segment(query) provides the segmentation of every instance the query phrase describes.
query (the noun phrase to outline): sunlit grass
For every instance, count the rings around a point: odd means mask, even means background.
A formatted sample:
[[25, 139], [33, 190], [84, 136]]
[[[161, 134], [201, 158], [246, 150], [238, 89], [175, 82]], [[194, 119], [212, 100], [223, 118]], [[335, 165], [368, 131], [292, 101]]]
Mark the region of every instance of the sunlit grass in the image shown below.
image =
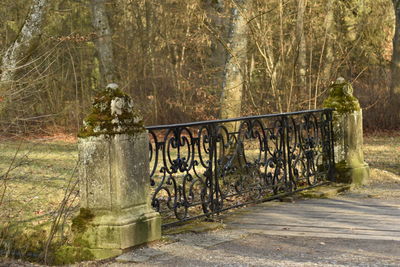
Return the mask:
[[55, 142], [33, 141], [2, 141], [0, 144], [0, 198], [2, 195], [2, 202], [0, 208], [1, 220], [16, 222], [30, 220], [34, 218], [40, 217], [53, 211], [57, 208], [64, 196], [65, 189], [70, 179], [76, 179], [77, 149], [76, 144], [59, 141]]
[[400, 135], [395, 136], [379, 135], [372, 136], [368, 136], [364, 138], [364, 151], [365, 161], [369, 164], [371, 168], [375, 168], [391, 172], [397, 175], [400, 175]]

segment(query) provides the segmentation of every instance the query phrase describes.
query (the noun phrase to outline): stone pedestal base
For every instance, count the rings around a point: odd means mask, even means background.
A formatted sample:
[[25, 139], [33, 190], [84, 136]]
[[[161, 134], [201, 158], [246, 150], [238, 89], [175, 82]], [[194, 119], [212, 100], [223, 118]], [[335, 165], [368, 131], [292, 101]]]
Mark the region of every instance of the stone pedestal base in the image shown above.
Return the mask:
[[364, 162], [363, 143], [362, 109], [357, 98], [353, 96], [353, 89], [350, 83], [346, 82], [343, 78], [338, 78], [336, 82], [330, 87], [329, 97], [324, 102], [324, 107], [334, 109], [333, 116], [333, 124], [334, 146], [336, 169], [336, 182], [347, 183], [358, 185], [365, 184], [369, 177], [369, 166]]
[[[88, 209], [81, 209], [80, 214], [74, 218], [72, 227], [73, 233], [73, 240], [72, 245], [62, 247], [55, 253], [55, 264], [67, 264], [79, 261], [110, 258], [123, 254], [127, 249], [137, 245], [157, 240], [161, 238], [161, 219], [159, 213], [150, 210], [145, 206], [128, 209], [122, 212], [107, 212], [94, 214]], [[133, 214], [141, 214], [140, 216]]]
[[149, 193], [149, 180], [148, 139], [146, 130], [132, 134], [122, 134], [93, 136], [79, 139], [80, 166], [79, 170], [80, 182], [81, 210], [79, 215], [73, 219], [72, 229], [73, 233], [73, 247], [86, 249], [93, 259], [103, 259], [122, 254], [125, 249], [161, 238], [161, 222], [160, 215], [151, 208]]
[[161, 220], [158, 213], [150, 211], [138, 217], [130, 216], [127, 214], [114, 215], [110, 214], [108, 215], [96, 216], [88, 226], [86, 231], [78, 238], [82, 240], [84, 245], [89, 248], [95, 259], [103, 259], [116, 256], [122, 254], [126, 249], [137, 245], [156, 240], [161, 239]]
[[125, 249], [161, 238], [161, 220], [159, 214], [151, 209], [150, 198], [149, 141], [147, 132], [143, 125], [143, 121], [138, 111], [134, 109], [132, 99], [120, 90], [116, 84], [109, 84], [95, 99], [90, 113], [84, 121], [84, 125], [78, 135], [79, 165], [80, 203], [80, 214], [72, 220], [72, 241], [70, 245], [60, 248], [55, 254], [55, 261], [59, 264], [64, 264], [91, 259], [102, 259], [111, 257], [121, 254]]
[[336, 163], [336, 182], [343, 183], [353, 184], [356, 185], [362, 185], [367, 183], [369, 176], [369, 167], [367, 163], [364, 163], [359, 165], [355, 167], [347, 165], [342, 163], [338, 163], [337, 165]]

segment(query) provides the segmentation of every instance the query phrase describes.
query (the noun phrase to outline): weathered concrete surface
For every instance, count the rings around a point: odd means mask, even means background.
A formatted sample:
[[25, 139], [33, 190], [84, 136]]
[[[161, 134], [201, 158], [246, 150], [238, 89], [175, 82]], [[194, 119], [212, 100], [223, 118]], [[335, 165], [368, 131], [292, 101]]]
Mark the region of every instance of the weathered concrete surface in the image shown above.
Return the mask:
[[346, 183], [351, 183], [357, 185], [367, 184], [369, 176], [369, 165], [364, 161], [363, 146], [363, 137], [362, 114], [362, 109], [349, 113], [339, 114], [335, 112], [334, 119], [335, 155], [335, 159], [337, 175], [337, 182]]
[[364, 162], [363, 147], [363, 138], [362, 111], [358, 99], [353, 96], [353, 89], [350, 83], [346, 82], [343, 78], [338, 78], [336, 82], [331, 86], [328, 98], [324, 101], [323, 106], [327, 108], [333, 108], [333, 124], [334, 146], [336, 169], [336, 181], [342, 183], [348, 183], [358, 185], [366, 184], [369, 178], [369, 169], [368, 164]]
[[119, 211], [148, 203], [149, 187], [149, 163], [146, 157], [148, 153], [148, 145], [147, 132], [133, 134], [120, 134], [108, 136], [96, 136], [80, 139], [78, 144], [81, 164], [79, 171], [81, 194], [80, 200], [81, 207], [96, 210]]
[[[115, 260], [102, 263], [102, 265], [115, 266], [400, 266], [400, 200], [386, 200], [366, 198], [355, 198], [347, 194], [343, 197], [337, 197], [333, 199], [320, 199], [298, 200], [294, 203], [269, 202], [246, 208], [224, 215], [226, 228], [208, 232], [179, 234], [167, 236], [164, 241], [133, 250], [120, 256]], [[83, 266], [91, 266], [90, 263]]]
[[98, 259], [113, 257], [122, 253], [124, 249], [140, 244], [156, 240], [161, 237], [161, 218], [150, 206], [149, 191], [148, 141], [146, 132], [139, 132], [134, 135], [124, 134], [93, 136], [79, 139], [79, 147], [81, 164], [80, 171], [81, 207], [89, 210], [95, 216], [88, 223], [83, 233], [79, 234], [78, 238], [84, 241], [82, 245], [89, 248], [94, 257]]
[[276, 203], [272, 205], [269, 203], [263, 204], [250, 208], [248, 212], [237, 216], [231, 216], [227, 224], [229, 228], [239, 228], [252, 233], [260, 233], [272, 235], [305, 236], [335, 238], [345, 238], [375, 240], [387, 240], [400, 241], [400, 202], [386, 201], [374, 199], [360, 199], [338, 198], [336, 199], [323, 199], [305, 200], [294, 203]]
[[143, 125], [142, 120], [134, 106], [131, 98], [120, 90], [116, 84], [109, 84], [106, 89], [95, 98], [91, 112], [84, 121], [84, 125], [79, 134], [78, 148], [79, 152], [80, 212], [72, 221], [72, 246], [66, 245], [56, 251], [55, 263], [64, 264], [86, 259], [101, 259], [113, 257], [119, 255], [126, 249], [141, 244], [159, 239], [161, 235], [161, 216], [151, 208], [149, 195], [150, 183], [149, 179], [148, 134]]

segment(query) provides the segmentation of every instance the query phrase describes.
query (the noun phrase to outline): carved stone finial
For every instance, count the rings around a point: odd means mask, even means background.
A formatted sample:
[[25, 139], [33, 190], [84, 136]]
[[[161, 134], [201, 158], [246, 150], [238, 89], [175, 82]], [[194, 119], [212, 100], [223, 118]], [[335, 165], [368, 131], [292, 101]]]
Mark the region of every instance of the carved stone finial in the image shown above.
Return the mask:
[[360, 110], [360, 106], [359, 102], [357, 98], [353, 96], [353, 89], [352, 85], [343, 78], [339, 77], [334, 84], [333, 83], [330, 87], [329, 97], [324, 101], [323, 106], [326, 108], [333, 108], [336, 112], [341, 113], [351, 113]]
[[342, 77], [338, 77], [334, 84], [336, 88], [337, 87], [340, 86], [344, 95], [352, 96], [353, 94], [353, 88], [350, 83], [347, 83], [345, 79]]
[[119, 88], [118, 84], [114, 83], [111, 83], [107, 85], [106, 88], [107, 89], [115, 90], [119, 89]]
[[82, 138], [92, 136], [119, 134], [133, 134], [139, 132], [145, 131], [142, 118], [137, 110], [134, 109], [133, 102], [129, 95], [126, 94], [121, 91], [116, 83], [111, 83], [107, 85], [106, 89], [100, 92], [94, 99], [91, 112], [85, 119], [81, 130], [78, 136]]
[[343, 77], [339, 77], [339, 79], [338, 77], [335, 83], [336, 84], [342, 84], [346, 82], [344, 78]]

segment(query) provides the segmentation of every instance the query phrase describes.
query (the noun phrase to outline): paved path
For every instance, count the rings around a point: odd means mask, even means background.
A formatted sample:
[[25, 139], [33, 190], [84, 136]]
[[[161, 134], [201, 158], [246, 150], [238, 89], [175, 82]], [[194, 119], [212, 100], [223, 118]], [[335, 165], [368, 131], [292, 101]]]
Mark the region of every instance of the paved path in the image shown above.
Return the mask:
[[102, 263], [108, 266], [263, 266], [400, 266], [400, 200], [384, 200], [364, 198], [339, 197], [334, 199], [321, 199], [299, 200], [294, 203], [269, 202], [245, 208], [225, 216], [226, 228], [202, 233], [188, 233], [168, 236], [169, 241], [157, 243], [131, 251], [119, 257], [115, 260]]
[[231, 217], [227, 223], [228, 228], [237, 229], [242, 229], [247, 232], [275, 235], [326, 237], [361, 239], [386, 240], [400, 241], [400, 201], [387, 201], [376, 199], [362, 199], [339, 198], [335, 199], [317, 199], [298, 201], [295, 203], [266, 203], [251, 207], [245, 213]]

